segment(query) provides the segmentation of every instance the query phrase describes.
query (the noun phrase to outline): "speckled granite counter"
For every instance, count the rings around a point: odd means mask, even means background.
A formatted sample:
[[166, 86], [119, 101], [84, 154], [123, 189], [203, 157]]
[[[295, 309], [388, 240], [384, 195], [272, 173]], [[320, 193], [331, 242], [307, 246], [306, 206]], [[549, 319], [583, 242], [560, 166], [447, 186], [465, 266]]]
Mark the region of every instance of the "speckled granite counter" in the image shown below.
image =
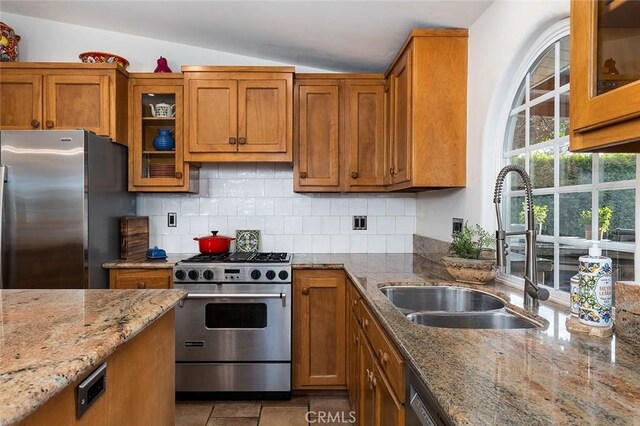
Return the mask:
[[[640, 354], [637, 348], [615, 337], [604, 339], [582, 337], [569, 334], [564, 326], [568, 308], [544, 301], [535, 313], [545, 319], [546, 327], [541, 330], [478, 330], [425, 327], [409, 322], [377, 289], [382, 283], [391, 282], [401, 285], [416, 282], [426, 285], [461, 285], [452, 282], [442, 266], [418, 256], [398, 254], [341, 255], [295, 254], [294, 268], [339, 268], [343, 266], [380, 319], [381, 323], [433, 393], [439, 404], [455, 423], [468, 425], [609, 424], [640, 425]], [[499, 295], [511, 302], [510, 307], [517, 311], [522, 311], [522, 291], [497, 284], [476, 287]]]
[[11, 424], [24, 418], [66, 387], [84, 376], [120, 346], [132, 338], [179, 302], [187, 293], [183, 290], [0, 290], [0, 425]]
[[174, 254], [167, 254], [167, 259], [126, 259], [128, 260], [120, 259], [103, 263], [102, 267], [106, 269], [128, 269], [132, 268], [147, 269], [170, 269], [180, 260], [193, 256], [194, 254]]

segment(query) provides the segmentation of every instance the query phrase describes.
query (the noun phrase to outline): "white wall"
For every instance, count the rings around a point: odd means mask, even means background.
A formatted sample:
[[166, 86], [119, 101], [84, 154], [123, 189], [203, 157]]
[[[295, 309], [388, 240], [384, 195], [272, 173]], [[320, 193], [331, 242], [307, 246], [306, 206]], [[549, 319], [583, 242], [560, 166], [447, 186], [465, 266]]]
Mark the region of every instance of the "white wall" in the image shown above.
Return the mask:
[[512, 94], [507, 92], [532, 42], [551, 25], [569, 15], [569, 0], [552, 1], [496, 1], [487, 10], [469, 29], [469, 40], [467, 154], [467, 187], [463, 189], [427, 192], [418, 195], [417, 210], [417, 233], [429, 237], [450, 241], [452, 216], [462, 218], [472, 224], [478, 223], [487, 229], [495, 229], [495, 215], [492, 201], [495, 178], [499, 170], [503, 130], [497, 128], [499, 110], [512, 100]]
[[[138, 215], [150, 215], [150, 243], [161, 247], [170, 252], [196, 253], [199, 247], [192, 237], [208, 234], [213, 229], [234, 237], [236, 229], [260, 229], [263, 251], [325, 252], [341, 253], [346, 252], [412, 252], [412, 236], [415, 230], [416, 198], [414, 194], [349, 195], [331, 194], [306, 195], [293, 193], [293, 174], [290, 164], [207, 164], [201, 169], [199, 194], [142, 194], [138, 196]], [[130, 61], [129, 71], [150, 72], [155, 68], [157, 58], [161, 55], [169, 59], [169, 65], [175, 73], [180, 71], [180, 65], [292, 65], [174, 43], [5, 13], [0, 18], [22, 36], [19, 53], [21, 61], [78, 62], [78, 53], [85, 51], [105, 51], [121, 55]], [[368, 227], [367, 231], [352, 231], [350, 218], [354, 215], [368, 215]], [[178, 227], [167, 228], [167, 215], [170, 211], [178, 213]], [[295, 66], [298, 72], [327, 72], [307, 67]]]
[[[257, 229], [261, 231], [261, 250], [306, 253], [393, 253], [412, 252], [415, 227], [416, 197], [412, 194], [293, 194], [293, 176], [291, 164], [260, 163], [256, 164], [206, 164], [200, 171], [200, 193], [195, 195], [155, 194], [142, 194], [138, 196], [138, 215], [150, 216], [150, 244], [159, 246], [170, 252], [193, 253], [199, 249], [193, 237], [208, 234], [210, 230], [218, 230], [221, 234], [234, 236], [237, 229]], [[352, 231], [352, 215], [368, 215], [368, 229], [364, 231]], [[170, 211], [178, 213], [178, 227], [172, 228], [167, 227], [167, 215]]]
[[[284, 64], [267, 60], [159, 40], [57, 22], [2, 12], [0, 17], [3, 22], [12, 27], [21, 38], [19, 45], [19, 60], [33, 62], [39, 61], [50, 62], [80, 62], [78, 54], [87, 51], [101, 51], [117, 54], [126, 58], [130, 63], [129, 72], [151, 72], [155, 69], [157, 58], [163, 56], [168, 59], [169, 68], [178, 73], [181, 65], [296, 65], [297, 72], [325, 72], [327, 71], [291, 64]], [[171, 27], [167, 25], [167, 31], [171, 32]]]

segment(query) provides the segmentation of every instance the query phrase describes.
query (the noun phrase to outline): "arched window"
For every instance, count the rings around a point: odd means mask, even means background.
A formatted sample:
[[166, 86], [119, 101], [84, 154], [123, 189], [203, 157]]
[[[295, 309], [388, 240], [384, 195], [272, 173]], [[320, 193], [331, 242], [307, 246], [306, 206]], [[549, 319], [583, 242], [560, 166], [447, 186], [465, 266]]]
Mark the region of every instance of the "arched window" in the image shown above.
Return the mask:
[[[587, 239], [601, 239], [604, 254], [612, 258], [614, 265], [614, 280], [634, 280], [636, 173], [636, 154], [586, 154], [569, 152], [569, 101], [570, 81], [568, 26], [546, 42], [532, 57], [533, 61], [521, 81], [512, 104], [506, 128], [503, 152], [503, 165], [514, 164], [524, 167], [531, 177], [538, 234], [537, 252], [538, 280], [544, 284], [559, 291], [569, 291], [569, 280], [578, 270], [578, 257], [588, 252]], [[506, 184], [504, 211], [508, 230], [523, 229], [525, 221], [524, 206], [524, 193], [521, 179], [512, 172]], [[524, 238], [512, 237], [509, 242], [507, 273], [522, 278], [524, 265]]]

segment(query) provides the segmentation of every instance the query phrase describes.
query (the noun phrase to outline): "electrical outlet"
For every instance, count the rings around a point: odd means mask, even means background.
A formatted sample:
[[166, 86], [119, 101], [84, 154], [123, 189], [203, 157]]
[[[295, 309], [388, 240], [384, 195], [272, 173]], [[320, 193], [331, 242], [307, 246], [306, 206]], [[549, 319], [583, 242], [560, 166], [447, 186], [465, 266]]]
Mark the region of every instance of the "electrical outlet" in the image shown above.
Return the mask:
[[453, 218], [452, 221], [452, 233], [454, 233], [462, 231], [463, 225], [463, 219], [459, 218]]
[[169, 212], [167, 218], [167, 226], [170, 227], [177, 227], [177, 213], [173, 212]]
[[366, 230], [367, 228], [367, 216], [353, 216], [353, 230]]

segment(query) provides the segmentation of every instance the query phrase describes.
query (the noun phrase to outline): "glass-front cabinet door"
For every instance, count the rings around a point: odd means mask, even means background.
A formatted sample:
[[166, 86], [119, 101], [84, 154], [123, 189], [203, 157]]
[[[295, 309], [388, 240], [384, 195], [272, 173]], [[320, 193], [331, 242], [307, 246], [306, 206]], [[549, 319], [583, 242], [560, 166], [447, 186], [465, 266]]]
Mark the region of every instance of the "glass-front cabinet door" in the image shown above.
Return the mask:
[[139, 191], [185, 191], [194, 190], [190, 187], [189, 165], [183, 162], [183, 86], [170, 79], [165, 84], [159, 79], [138, 81], [132, 84], [132, 102], [130, 115], [132, 120], [130, 128], [133, 133], [130, 137], [132, 143], [130, 155], [130, 190]]
[[[572, 140], [572, 149], [619, 146], [620, 143], [627, 144], [640, 140], [640, 0], [571, 0], [571, 130], [578, 133], [577, 146]], [[625, 151], [624, 147], [620, 146], [619, 151]]]

